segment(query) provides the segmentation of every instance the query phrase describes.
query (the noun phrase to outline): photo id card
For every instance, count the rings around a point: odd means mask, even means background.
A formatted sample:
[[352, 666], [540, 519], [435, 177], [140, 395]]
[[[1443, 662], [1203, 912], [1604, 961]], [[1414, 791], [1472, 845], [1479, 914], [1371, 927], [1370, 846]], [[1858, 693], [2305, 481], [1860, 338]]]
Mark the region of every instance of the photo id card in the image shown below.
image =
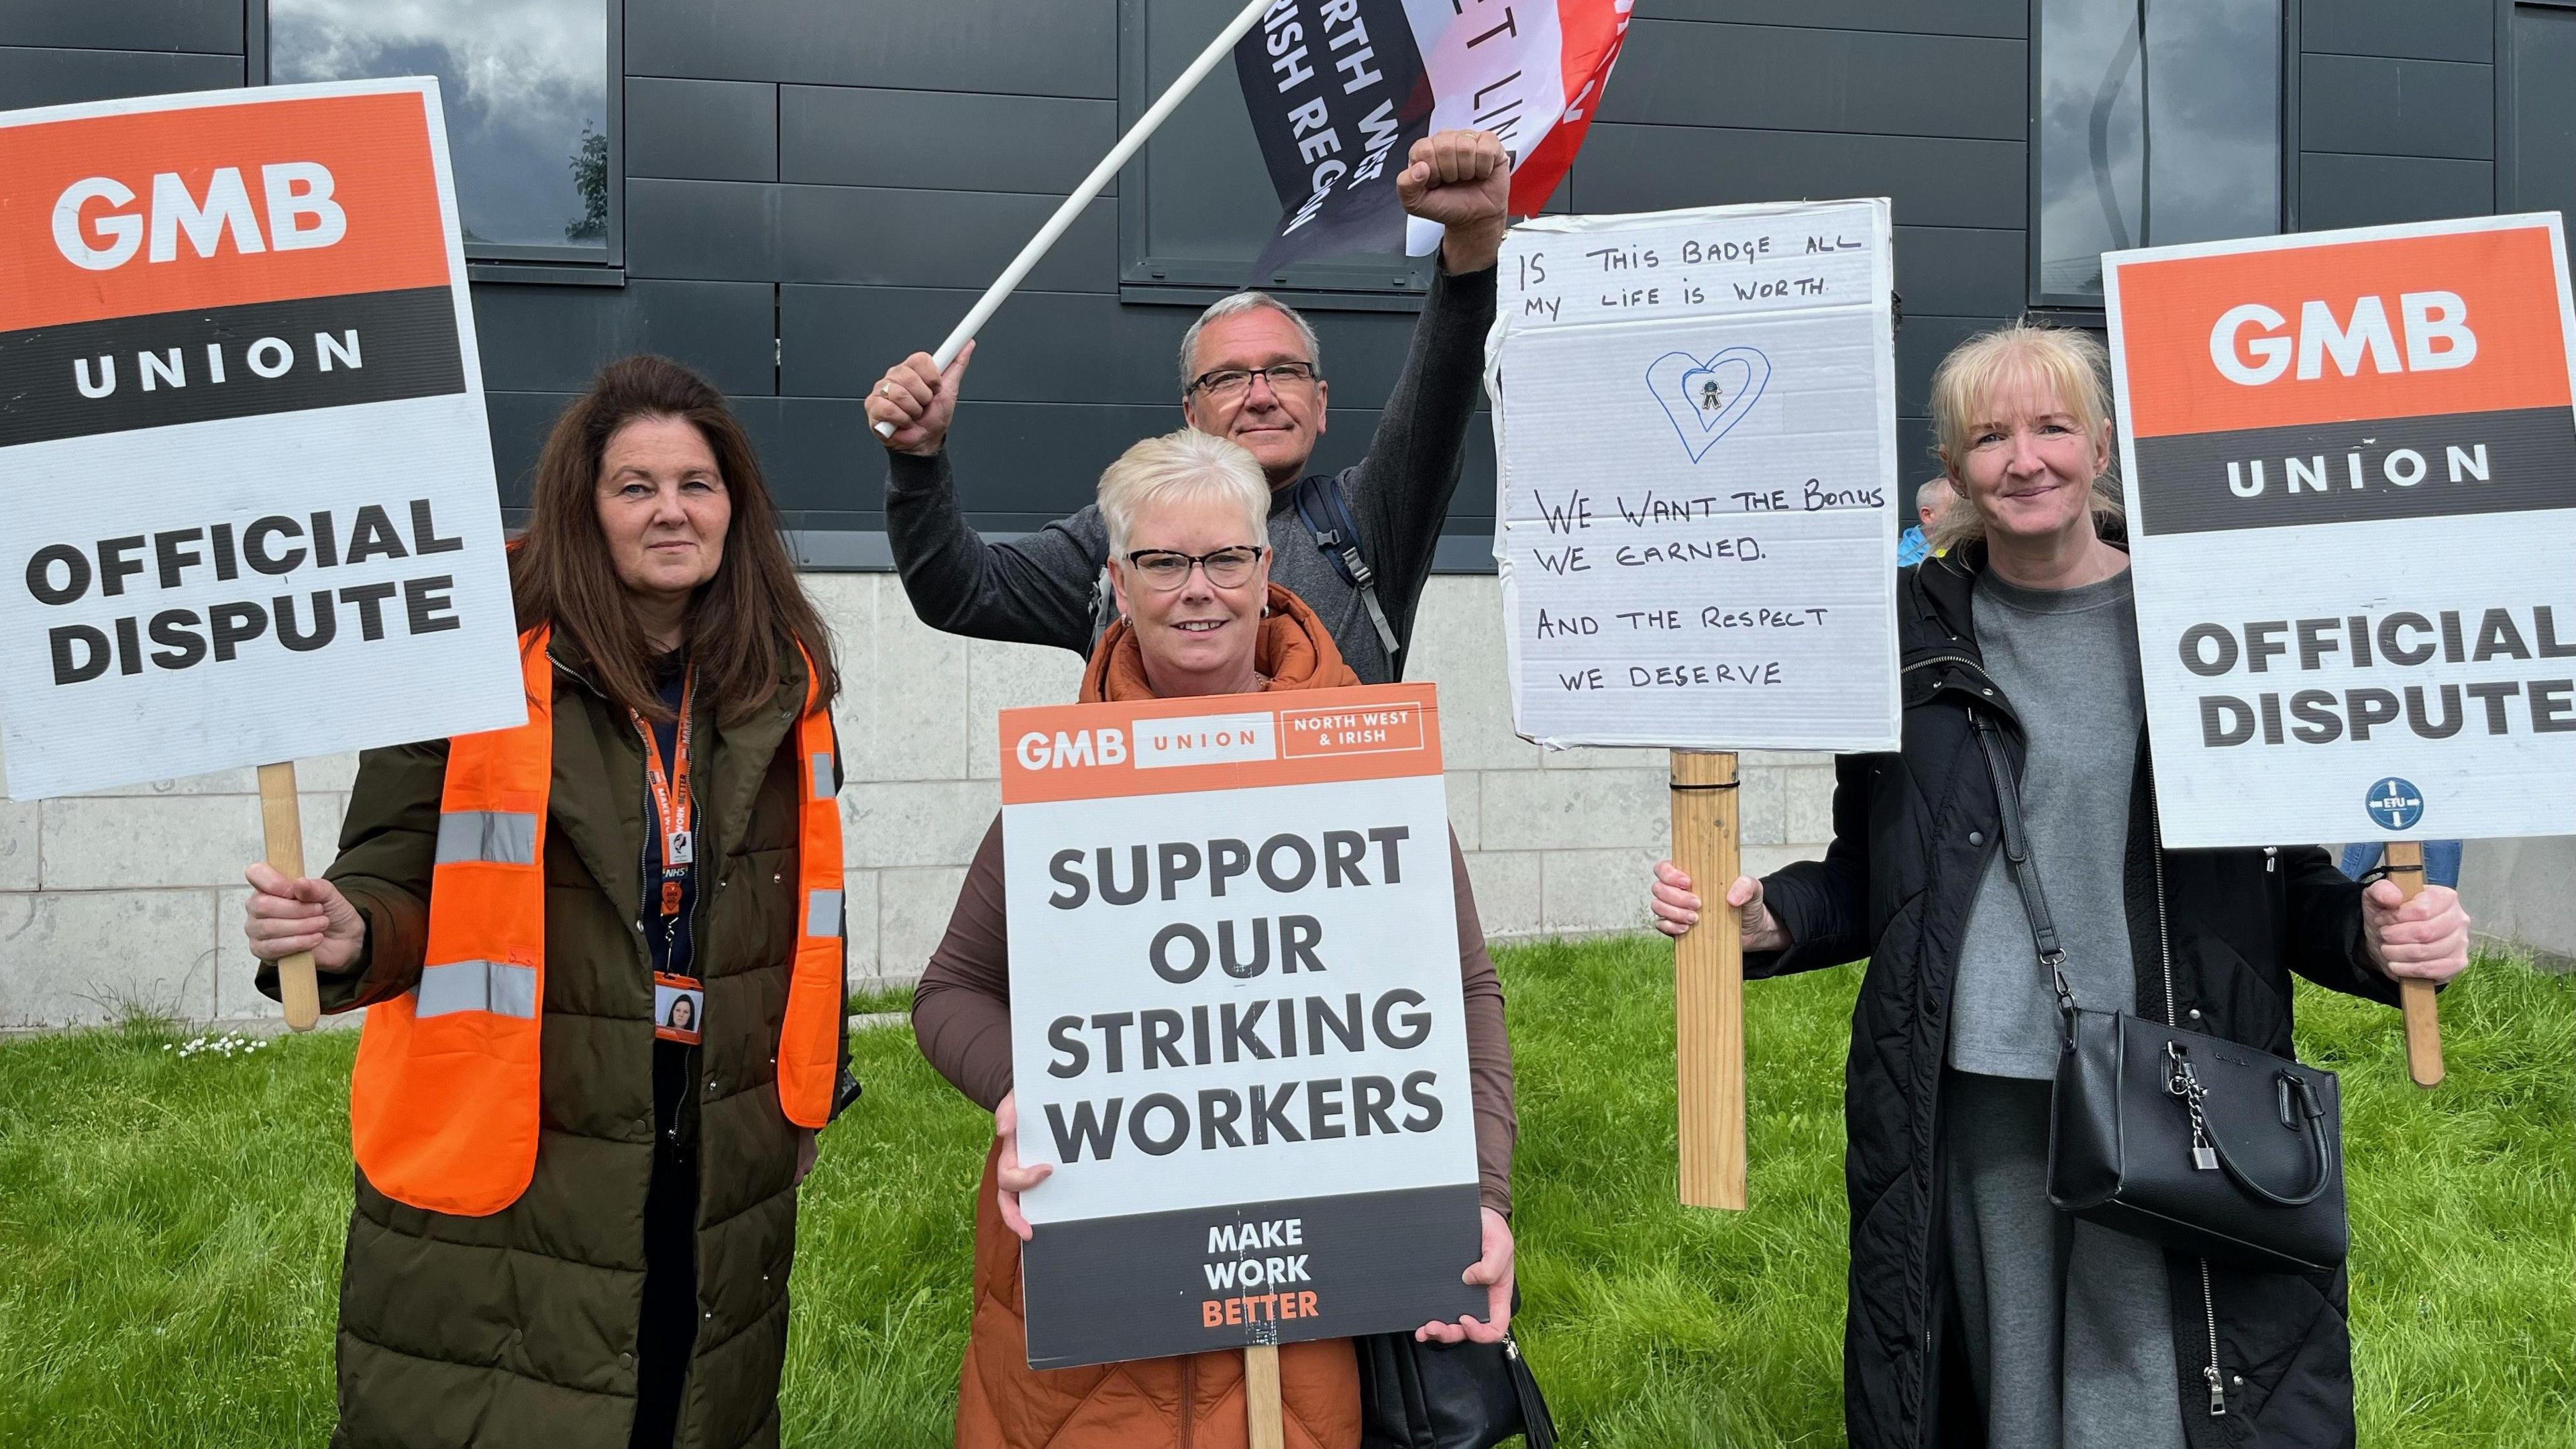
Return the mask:
[[703, 1027], [704, 994], [701, 982], [697, 978], [666, 973], [655, 972], [653, 1018], [657, 1039], [691, 1045], [699, 1044]]

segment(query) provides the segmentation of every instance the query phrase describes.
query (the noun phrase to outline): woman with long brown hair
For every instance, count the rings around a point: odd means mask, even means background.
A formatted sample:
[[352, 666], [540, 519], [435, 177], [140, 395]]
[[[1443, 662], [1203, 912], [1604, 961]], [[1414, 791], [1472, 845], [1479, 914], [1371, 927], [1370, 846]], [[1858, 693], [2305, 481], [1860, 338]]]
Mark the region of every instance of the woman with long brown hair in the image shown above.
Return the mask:
[[798, 1186], [813, 1160], [815, 1131], [856, 1094], [845, 1065], [833, 661], [826, 632], [796, 578], [751, 442], [717, 390], [676, 362], [636, 356], [609, 365], [557, 421], [536, 467], [532, 515], [509, 560], [529, 704], [527, 725], [363, 754], [336, 860], [321, 878], [290, 879], [254, 864], [244, 933], [262, 963], [311, 950], [326, 1012], [370, 1007], [350, 1093], [357, 1176], [338, 1316], [339, 1445], [774, 1444]]

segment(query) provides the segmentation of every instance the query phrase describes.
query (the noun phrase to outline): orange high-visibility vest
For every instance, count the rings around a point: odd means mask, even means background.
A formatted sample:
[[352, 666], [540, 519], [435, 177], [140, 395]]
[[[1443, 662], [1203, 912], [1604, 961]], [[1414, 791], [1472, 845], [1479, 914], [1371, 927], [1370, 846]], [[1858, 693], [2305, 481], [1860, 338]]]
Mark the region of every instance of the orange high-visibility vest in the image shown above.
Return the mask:
[[[543, 861], [553, 737], [552, 665], [543, 627], [520, 637], [529, 720], [519, 727], [455, 737], [450, 742], [431, 886], [424, 968], [414, 990], [368, 1008], [351, 1085], [350, 1119], [355, 1157], [371, 1185], [397, 1202], [449, 1214], [483, 1217], [511, 1205], [532, 1180], [539, 1133], [539, 1046], [545, 970]], [[799, 836], [800, 927], [777, 1057], [777, 1086], [783, 1115], [799, 1126], [819, 1129], [829, 1117], [843, 1026], [842, 853], [830, 720], [810, 654], [806, 656], [808, 691], [796, 738], [804, 779]]]

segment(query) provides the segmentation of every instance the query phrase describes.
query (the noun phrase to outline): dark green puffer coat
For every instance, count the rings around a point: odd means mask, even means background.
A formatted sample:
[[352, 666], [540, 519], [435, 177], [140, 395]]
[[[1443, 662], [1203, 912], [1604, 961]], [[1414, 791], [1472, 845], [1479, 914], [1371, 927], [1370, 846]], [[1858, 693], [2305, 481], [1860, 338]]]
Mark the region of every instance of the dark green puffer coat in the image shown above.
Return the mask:
[[[483, 1219], [445, 1215], [392, 1202], [358, 1174], [343, 1271], [338, 1336], [339, 1447], [623, 1449], [635, 1414], [646, 1198], [654, 1151], [650, 954], [638, 923], [646, 826], [642, 743], [627, 716], [586, 684], [558, 638], [552, 783], [544, 854], [546, 966], [541, 1026], [541, 1133], [532, 1183], [512, 1206]], [[675, 1440], [683, 1449], [732, 1449], [778, 1442], [776, 1394], [786, 1347], [799, 1137], [777, 1102], [774, 1061], [797, 933], [798, 758], [792, 741], [806, 671], [790, 647], [773, 701], [738, 728], [722, 728], [701, 703], [692, 786], [699, 802], [698, 968], [706, 986], [705, 1035], [683, 1133], [698, 1138], [697, 1299], [701, 1317]], [[421, 972], [446, 741], [365, 752], [330, 878], [368, 919], [368, 947], [355, 971], [321, 980], [323, 1010], [345, 1011], [410, 990]], [[274, 996], [274, 967], [262, 968], [259, 987]]]

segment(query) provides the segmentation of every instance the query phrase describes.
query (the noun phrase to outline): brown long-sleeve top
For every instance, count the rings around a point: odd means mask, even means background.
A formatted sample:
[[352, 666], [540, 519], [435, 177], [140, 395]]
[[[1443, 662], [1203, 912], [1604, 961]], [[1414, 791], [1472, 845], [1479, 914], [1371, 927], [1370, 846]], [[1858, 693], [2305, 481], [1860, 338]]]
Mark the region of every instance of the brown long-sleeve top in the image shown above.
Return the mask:
[[[935, 1069], [979, 1106], [992, 1111], [1013, 1086], [1006, 901], [1000, 821], [995, 819], [970, 865], [945, 935], [927, 963], [913, 1000], [913, 1023], [920, 1050]], [[1517, 1130], [1503, 992], [1484, 941], [1468, 875], [1453, 833], [1450, 841], [1470, 1079], [1482, 1204], [1508, 1216], [1510, 1209], [1510, 1166]]]

